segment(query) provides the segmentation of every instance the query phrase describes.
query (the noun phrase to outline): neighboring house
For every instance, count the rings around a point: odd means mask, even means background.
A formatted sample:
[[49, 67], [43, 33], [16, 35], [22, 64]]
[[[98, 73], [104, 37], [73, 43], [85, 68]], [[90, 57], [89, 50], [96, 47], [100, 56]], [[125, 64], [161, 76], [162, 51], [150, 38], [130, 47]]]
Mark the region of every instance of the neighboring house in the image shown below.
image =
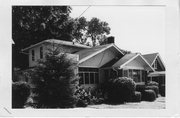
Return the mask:
[[148, 76], [151, 81], [155, 81], [159, 83], [159, 85], [164, 84], [165, 84], [165, 65], [162, 59], [159, 54], [160, 53], [151, 53], [153, 54], [149, 54], [143, 55], [143, 56], [153, 68], [154, 68], [155, 72], [149, 73], [149, 75]]
[[[49, 39], [36, 44], [22, 50], [28, 52], [29, 56], [29, 67], [32, 67], [36, 65], [38, 59], [43, 59], [46, 51], [47, 51], [47, 48], [53, 48], [54, 45], [59, 47], [63, 50], [61, 51], [67, 53], [72, 57], [78, 61], [78, 70], [75, 72], [79, 73], [80, 79], [79, 83], [83, 86], [87, 88], [90, 87], [95, 87], [101, 83], [102, 83], [112, 78], [117, 76], [121, 77], [125, 76], [126, 77], [131, 77], [135, 82], [140, 83], [145, 83], [147, 80], [147, 76], [150, 72], [154, 72], [156, 69], [152, 67], [152, 66], [146, 58], [139, 53], [136, 53], [124, 54], [121, 49], [120, 49], [112, 42], [109, 44], [102, 45], [94, 47], [91, 47], [76, 43], [65, 41], [58, 40], [54, 39]], [[156, 59], [159, 60], [160, 56]]]

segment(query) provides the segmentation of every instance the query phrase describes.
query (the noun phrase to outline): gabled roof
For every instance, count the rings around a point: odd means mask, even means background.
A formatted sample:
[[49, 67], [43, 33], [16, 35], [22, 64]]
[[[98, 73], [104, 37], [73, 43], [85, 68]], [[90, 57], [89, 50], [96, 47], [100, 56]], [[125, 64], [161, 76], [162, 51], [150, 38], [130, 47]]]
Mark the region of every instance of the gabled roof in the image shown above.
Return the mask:
[[147, 62], [151, 65], [152, 65], [154, 61], [158, 54], [159, 53], [153, 53], [149, 54], [146, 54], [142, 56], [147, 60]]
[[[107, 64], [106, 64], [103, 66], [104, 68], [108, 66], [110, 67], [117, 68], [122, 68], [127, 64], [133, 60], [137, 57], [140, 56], [142, 60], [146, 63], [149, 68], [154, 71], [154, 70], [149, 63], [145, 60], [143, 56], [142, 57], [140, 53], [129, 53], [131, 54], [127, 54], [122, 57], [122, 58], [117, 61], [114, 59]], [[110, 65], [111, 64], [113, 65]]]
[[81, 44], [77, 43], [69, 42], [71, 41], [66, 41], [55, 39], [47, 39], [49, 40], [45, 40], [38, 43], [30, 46], [22, 50], [23, 51], [25, 51], [34, 47], [38, 45], [40, 45], [44, 43], [51, 43], [52, 45], [52, 43], [64, 45], [76, 47], [85, 48], [91, 48], [91, 47]]
[[102, 45], [90, 48], [86, 49], [84, 49], [74, 54], [78, 54], [79, 56], [79, 61], [80, 59], [79, 63], [81, 63], [94, 56], [98, 54], [111, 47], [113, 47], [119, 51], [122, 55], [124, 55], [121, 51], [116, 45], [112, 44], [105, 44], [107, 45]]
[[135, 53], [129, 53], [131, 54], [127, 54], [124, 56], [114, 64], [113, 63], [112, 67], [118, 67], [119, 65], [119, 67], [126, 63], [127, 62], [135, 57], [137, 57], [137, 54]]

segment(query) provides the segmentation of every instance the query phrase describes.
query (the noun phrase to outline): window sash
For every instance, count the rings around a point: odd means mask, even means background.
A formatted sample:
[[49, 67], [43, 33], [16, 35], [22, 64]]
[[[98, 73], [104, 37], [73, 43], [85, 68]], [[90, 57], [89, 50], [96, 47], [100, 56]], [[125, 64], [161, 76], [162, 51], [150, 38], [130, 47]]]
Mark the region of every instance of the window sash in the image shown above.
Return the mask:
[[96, 68], [79, 68], [79, 73], [80, 79], [79, 83], [82, 84], [98, 84], [99, 82], [99, 76], [98, 69]]

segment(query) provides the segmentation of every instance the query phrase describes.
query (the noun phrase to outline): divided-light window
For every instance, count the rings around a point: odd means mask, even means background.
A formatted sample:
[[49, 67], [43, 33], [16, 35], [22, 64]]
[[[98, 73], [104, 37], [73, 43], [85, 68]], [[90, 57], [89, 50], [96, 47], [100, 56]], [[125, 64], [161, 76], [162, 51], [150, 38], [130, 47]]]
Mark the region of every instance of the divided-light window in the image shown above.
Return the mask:
[[80, 78], [79, 83], [82, 84], [98, 84], [99, 82], [99, 76], [98, 69], [96, 68], [79, 68], [79, 74]]

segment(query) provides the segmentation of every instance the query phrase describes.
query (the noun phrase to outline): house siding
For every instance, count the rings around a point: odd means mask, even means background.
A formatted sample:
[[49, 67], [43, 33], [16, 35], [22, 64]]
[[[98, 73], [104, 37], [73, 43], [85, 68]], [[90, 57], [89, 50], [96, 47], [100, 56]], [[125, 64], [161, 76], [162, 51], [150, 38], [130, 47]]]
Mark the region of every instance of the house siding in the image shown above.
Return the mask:
[[89, 59], [84, 62], [83, 62], [78, 66], [83, 67], [95, 67], [99, 68], [105, 64], [110, 61], [117, 56], [119, 55], [117, 54], [116, 54], [109, 50], [107, 50]]

